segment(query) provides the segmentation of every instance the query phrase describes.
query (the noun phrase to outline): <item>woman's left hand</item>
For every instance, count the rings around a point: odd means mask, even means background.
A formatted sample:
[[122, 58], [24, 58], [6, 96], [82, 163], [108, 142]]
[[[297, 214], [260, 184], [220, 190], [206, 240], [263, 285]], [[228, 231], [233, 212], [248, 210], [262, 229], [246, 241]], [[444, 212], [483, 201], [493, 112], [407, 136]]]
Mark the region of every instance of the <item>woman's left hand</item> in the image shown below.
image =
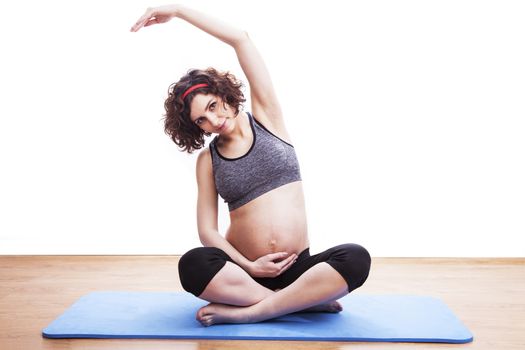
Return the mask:
[[284, 272], [294, 264], [298, 256], [295, 253], [289, 254], [285, 252], [279, 252], [277, 253], [271, 253], [267, 255], [263, 256], [252, 262], [249, 267], [248, 272], [252, 277], [256, 277], [273, 278], [278, 276]]
[[166, 23], [167, 22], [177, 15], [177, 5], [166, 5], [153, 8], [148, 8], [146, 11], [131, 28], [131, 32], [137, 32], [140, 28], [156, 24]]

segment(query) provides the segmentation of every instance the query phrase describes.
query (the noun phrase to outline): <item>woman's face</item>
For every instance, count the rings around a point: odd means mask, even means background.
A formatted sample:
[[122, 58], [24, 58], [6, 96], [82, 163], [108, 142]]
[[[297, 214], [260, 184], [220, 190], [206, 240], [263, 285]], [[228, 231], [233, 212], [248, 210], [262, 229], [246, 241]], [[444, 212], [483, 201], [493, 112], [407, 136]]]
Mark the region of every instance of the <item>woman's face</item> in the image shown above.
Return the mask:
[[192, 121], [204, 131], [210, 133], [216, 133], [221, 134], [229, 131], [233, 125], [233, 117], [234, 117], [232, 108], [226, 104], [225, 105], [220, 97], [210, 94], [207, 95], [203, 94], [196, 94], [193, 99], [190, 106], [190, 117]]

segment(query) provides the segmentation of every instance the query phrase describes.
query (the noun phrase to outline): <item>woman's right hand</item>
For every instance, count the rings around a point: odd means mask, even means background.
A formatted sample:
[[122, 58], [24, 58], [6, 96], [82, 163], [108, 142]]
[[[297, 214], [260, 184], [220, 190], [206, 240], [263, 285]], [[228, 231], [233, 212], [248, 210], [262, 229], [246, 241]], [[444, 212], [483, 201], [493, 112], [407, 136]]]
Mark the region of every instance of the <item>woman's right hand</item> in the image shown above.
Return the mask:
[[289, 268], [290, 268], [297, 258], [297, 255], [294, 253], [290, 254], [285, 252], [278, 252], [265, 255], [252, 262], [249, 267], [248, 273], [253, 277], [261, 277], [270, 278], [277, 277]]
[[177, 5], [166, 5], [153, 8], [148, 8], [146, 11], [131, 28], [131, 32], [137, 32], [140, 28], [148, 26], [167, 22], [177, 15]]

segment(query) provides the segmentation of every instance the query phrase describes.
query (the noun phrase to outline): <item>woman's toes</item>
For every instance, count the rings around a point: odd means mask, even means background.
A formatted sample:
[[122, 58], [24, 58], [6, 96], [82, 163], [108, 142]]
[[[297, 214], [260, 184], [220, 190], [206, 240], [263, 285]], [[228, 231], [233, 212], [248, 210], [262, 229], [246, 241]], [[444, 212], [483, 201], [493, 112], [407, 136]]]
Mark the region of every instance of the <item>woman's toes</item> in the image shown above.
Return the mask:
[[209, 305], [202, 307], [197, 311], [196, 315], [196, 319], [199, 321], [200, 321], [206, 316], [210, 314], [210, 310]]
[[197, 311], [196, 319], [202, 324], [206, 326], [222, 323], [247, 323], [252, 322], [248, 316], [247, 311], [245, 307], [240, 307], [228, 305], [211, 303], [207, 306], [203, 307]]
[[200, 319], [200, 323], [204, 326], [207, 327], [212, 325], [213, 323], [213, 321], [212, 316], [208, 315], [206, 315]]
[[333, 304], [334, 311], [337, 312], [341, 312], [343, 309], [342, 305], [337, 301], [336, 300]]

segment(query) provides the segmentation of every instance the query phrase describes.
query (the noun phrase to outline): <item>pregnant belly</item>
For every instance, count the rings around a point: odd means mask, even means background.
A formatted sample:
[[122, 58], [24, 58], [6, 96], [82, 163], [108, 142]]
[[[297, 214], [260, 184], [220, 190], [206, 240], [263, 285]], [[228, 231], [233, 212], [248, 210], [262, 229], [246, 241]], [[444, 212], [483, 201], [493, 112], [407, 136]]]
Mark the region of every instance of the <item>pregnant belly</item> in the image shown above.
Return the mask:
[[230, 213], [231, 224], [226, 234], [226, 238], [239, 252], [252, 261], [264, 255], [277, 252], [300, 253], [309, 246], [302, 186], [300, 182], [295, 182], [272, 190]]

